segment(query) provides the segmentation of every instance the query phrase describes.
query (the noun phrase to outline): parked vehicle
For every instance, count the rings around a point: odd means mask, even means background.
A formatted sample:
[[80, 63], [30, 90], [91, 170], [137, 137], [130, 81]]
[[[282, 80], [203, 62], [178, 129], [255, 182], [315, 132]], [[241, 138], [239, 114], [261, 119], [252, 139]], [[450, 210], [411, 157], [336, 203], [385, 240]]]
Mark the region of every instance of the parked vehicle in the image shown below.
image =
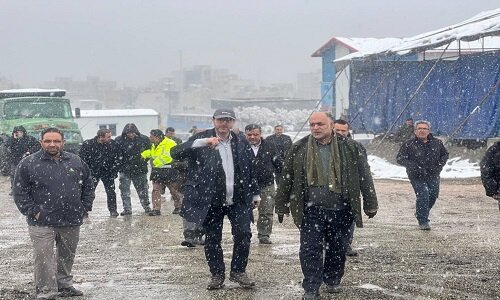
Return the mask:
[[0, 166], [2, 174], [7, 174], [9, 166], [6, 162], [6, 150], [3, 142], [10, 137], [15, 126], [23, 126], [27, 131], [27, 133], [39, 139], [42, 130], [49, 127], [55, 127], [60, 129], [64, 133], [65, 145], [65, 150], [75, 153], [78, 152], [83, 141], [78, 125], [74, 122], [71, 109], [70, 100], [65, 97], [67, 91], [58, 89], [16, 89], [0, 91], [0, 137], [2, 141], [0, 144]]

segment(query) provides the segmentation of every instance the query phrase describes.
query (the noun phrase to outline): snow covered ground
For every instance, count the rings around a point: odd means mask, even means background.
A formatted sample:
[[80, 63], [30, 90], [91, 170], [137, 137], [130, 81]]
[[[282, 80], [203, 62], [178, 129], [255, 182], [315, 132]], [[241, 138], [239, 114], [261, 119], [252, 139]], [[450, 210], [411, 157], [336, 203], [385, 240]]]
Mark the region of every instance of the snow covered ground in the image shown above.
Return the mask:
[[[441, 174], [441, 178], [448, 179], [471, 178], [480, 177], [479, 163], [472, 163], [467, 159], [463, 159], [460, 157], [456, 157], [448, 160]], [[401, 166], [392, 164], [380, 157], [369, 155], [368, 159], [374, 179], [385, 179], [404, 180], [408, 180], [405, 168]]]

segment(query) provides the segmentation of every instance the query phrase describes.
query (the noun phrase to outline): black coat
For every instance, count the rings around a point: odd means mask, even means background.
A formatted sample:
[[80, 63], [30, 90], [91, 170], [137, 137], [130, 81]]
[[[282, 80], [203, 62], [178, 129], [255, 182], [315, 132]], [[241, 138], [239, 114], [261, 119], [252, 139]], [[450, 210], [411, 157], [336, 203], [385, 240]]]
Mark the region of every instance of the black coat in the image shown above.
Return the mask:
[[[130, 128], [125, 127], [121, 135], [115, 139], [121, 154], [120, 161], [119, 171], [123, 173], [128, 176], [135, 176], [145, 174], [148, 172], [148, 168], [147, 161], [140, 156], [142, 152], [151, 148], [151, 143], [148, 137], [141, 134], [135, 126], [131, 126]], [[128, 138], [127, 132], [134, 132], [138, 136], [133, 139]]]
[[[87, 165], [76, 155], [62, 150], [60, 161], [56, 161], [43, 150], [41, 150], [23, 159], [18, 165], [15, 174], [13, 188], [13, 197], [16, 204], [21, 213], [26, 215], [28, 224], [35, 226], [51, 226], [55, 227], [78, 226], [82, 224], [84, 212], [92, 210], [94, 196], [94, 189], [90, 171]], [[37, 213], [40, 213], [38, 221], [34, 218]]]
[[94, 177], [103, 178], [101, 177], [116, 178], [118, 172], [121, 153], [117, 143], [113, 140], [111, 140], [107, 143], [98, 143], [98, 138], [97, 136], [92, 139], [84, 141], [80, 150], [79, 155], [82, 159], [89, 167]]
[[280, 156], [284, 159], [287, 151], [292, 145], [293, 144], [290, 136], [283, 134], [282, 133], [279, 137], [275, 134], [268, 136], [265, 140], [274, 147]]
[[[182, 191], [184, 196], [181, 214], [187, 221], [201, 224], [205, 219], [212, 202], [216, 198], [221, 199], [225, 198], [225, 174], [222, 165], [222, 160], [218, 150], [207, 147], [192, 148], [192, 144], [197, 139], [215, 137], [215, 129], [210, 129], [194, 135], [186, 142], [171, 149], [171, 156], [176, 160], [184, 160], [188, 162], [188, 167], [186, 179]], [[259, 188], [254, 173], [252, 163], [252, 151], [246, 139], [239, 139], [236, 134], [232, 133], [231, 145], [234, 165], [234, 192], [233, 201], [236, 203], [246, 203], [250, 211], [253, 195], [259, 195]]]
[[486, 195], [490, 197], [496, 194], [500, 194], [500, 142], [496, 142], [495, 144], [488, 149], [480, 164], [481, 176], [482, 182], [485, 189]]
[[24, 136], [20, 138], [15, 138], [12, 136], [8, 138], [5, 144], [7, 151], [8, 155], [8, 159], [11, 164], [15, 164], [17, 165], [20, 161], [27, 153], [31, 154], [37, 152], [41, 147], [40, 143], [35, 137], [28, 135], [24, 130]]
[[439, 175], [447, 161], [449, 155], [441, 140], [438, 139], [429, 134], [427, 143], [423, 142], [416, 137], [405, 142], [401, 147], [397, 156], [397, 163], [405, 167], [408, 175], [409, 179], [422, 179], [432, 177], [439, 177]]
[[275, 177], [281, 173], [283, 166], [283, 158], [279, 156], [274, 146], [273, 146], [267, 141], [261, 138], [261, 143], [258, 150], [257, 155], [253, 157], [253, 162], [255, 175], [260, 189], [268, 186], [274, 184]]

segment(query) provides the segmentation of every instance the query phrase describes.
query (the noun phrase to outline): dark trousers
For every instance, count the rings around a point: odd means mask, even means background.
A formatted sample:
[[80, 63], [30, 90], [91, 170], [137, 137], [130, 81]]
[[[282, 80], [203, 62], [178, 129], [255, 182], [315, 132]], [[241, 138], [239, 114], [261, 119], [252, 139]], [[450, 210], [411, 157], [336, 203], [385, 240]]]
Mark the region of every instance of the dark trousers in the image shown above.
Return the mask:
[[411, 179], [410, 181], [416, 195], [416, 213], [415, 215], [417, 219], [419, 224], [425, 224], [429, 222], [429, 214], [437, 199], [439, 194], [440, 182], [439, 176], [435, 177], [430, 177], [423, 179]]
[[305, 208], [302, 225], [300, 229], [300, 249], [299, 256], [304, 277], [302, 285], [305, 291], [318, 291], [323, 282], [329, 285], [333, 285], [340, 284], [344, 272], [346, 256], [345, 256], [349, 239], [349, 229], [353, 221], [353, 217], [351, 210], [347, 209], [338, 211], [325, 209], [314, 206], [310, 206]]
[[116, 195], [115, 186], [115, 182], [114, 178], [107, 176], [97, 176], [93, 175], [92, 178], [93, 179], [94, 187], [97, 187], [99, 180], [103, 183], [107, 197], [107, 205], [108, 209], [110, 212], [118, 210], [117, 209]]
[[209, 268], [212, 275], [221, 275], [225, 274], [225, 267], [221, 243], [222, 239], [222, 233], [224, 216], [227, 215], [231, 225], [231, 230], [233, 238], [233, 252], [231, 264], [231, 272], [236, 272], [238, 273], [245, 272], [249, 255], [251, 236], [252, 236], [250, 227], [252, 210], [249, 204], [243, 203], [236, 203], [229, 206], [211, 206], [205, 219], [203, 224], [203, 228], [205, 232], [205, 244], [204, 249]]

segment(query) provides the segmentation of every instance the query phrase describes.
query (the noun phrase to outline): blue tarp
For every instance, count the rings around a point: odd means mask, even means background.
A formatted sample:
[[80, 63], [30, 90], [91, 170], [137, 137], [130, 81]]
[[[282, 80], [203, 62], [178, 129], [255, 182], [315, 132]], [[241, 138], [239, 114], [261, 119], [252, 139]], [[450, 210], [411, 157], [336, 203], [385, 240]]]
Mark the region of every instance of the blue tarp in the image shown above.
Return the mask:
[[[409, 106], [404, 108], [410, 98], [433, 65], [436, 61], [352, 61], [350, 67], [351, 74], [349, 114], [354, 131], [380, 132], [386, 132], [393, 123], [397, 120], [392, 132], [396, 131], [404, 122], [407, 118], [411, 117], [415, 120], [425, 119], [432, 123], [432, 133], [439, 135], [451, 135], [467, 117], [480, 103], [483, 98], [500, 79], [500, 51], [489, 53], [484, 53], [477, 55], [464, 55], [454, 61], [439, 61], [427, 80]], [[459, 139], [484, 139], [500, 135], [500, 88], [496, 88], [488, 97], [481, 106], [469, 119], [465, 124], [453, 137]], [[396, 118], [403, 112], [399, 120]]]

